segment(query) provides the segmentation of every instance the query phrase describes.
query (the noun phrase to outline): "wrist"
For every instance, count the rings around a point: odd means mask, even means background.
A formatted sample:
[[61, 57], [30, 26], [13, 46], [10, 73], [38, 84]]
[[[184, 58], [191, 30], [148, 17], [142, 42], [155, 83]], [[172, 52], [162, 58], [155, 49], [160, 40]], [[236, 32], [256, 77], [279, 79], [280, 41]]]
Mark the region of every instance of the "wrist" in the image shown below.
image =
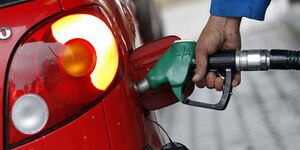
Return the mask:
[[239, 32], [241, 20], [241, 18], [237, 17], [226, 17], [211, 15], [207, 24], [207, 26], [209, 26], [224, 30], [224, 31], [228, 31], [228, 30], [232, 32], [237, 32], [235, 31]]

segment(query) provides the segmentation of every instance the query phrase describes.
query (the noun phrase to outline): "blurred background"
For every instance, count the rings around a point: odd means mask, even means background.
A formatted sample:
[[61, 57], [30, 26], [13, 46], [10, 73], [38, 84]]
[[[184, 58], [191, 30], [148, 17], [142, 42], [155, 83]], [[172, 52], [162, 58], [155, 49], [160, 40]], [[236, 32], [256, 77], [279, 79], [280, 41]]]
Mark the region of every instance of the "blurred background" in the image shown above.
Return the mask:
[[[187, 106], [179, 103], [170, 106], [157, 111], [159, 123], [165, 128], [174, 141], [184, 143], [190, 150], [264, 150], [268, 149], [277, 150], [300, 150], [300, 73], [293, 71], [278, 72], [273, 71], [271, 72], [246, 72], [242, 73], [242, 82], [240, 86], [234, 89], [234, 94], [226, 110], [224, 111], [217, 111]], [[300, 49], [300, 3], [296, 0], [291, 1], [287, 0], [272, 0], [267, 12], [266, 20], [262, 22], [244, 18], [241, 25], [242, 43], [242, 49], [269, 48], [296, 49]], [[207, 22], [209, 16], [210, 0], [158, 0], [163, 22], [165, 35], [177, 35], [183, 39], [196, 40]], [[213, 90], [201, 89], [197, 90], [192, 94], [191, 98], [203, 101], [215, 102], [220, 99], [221, 94]]]

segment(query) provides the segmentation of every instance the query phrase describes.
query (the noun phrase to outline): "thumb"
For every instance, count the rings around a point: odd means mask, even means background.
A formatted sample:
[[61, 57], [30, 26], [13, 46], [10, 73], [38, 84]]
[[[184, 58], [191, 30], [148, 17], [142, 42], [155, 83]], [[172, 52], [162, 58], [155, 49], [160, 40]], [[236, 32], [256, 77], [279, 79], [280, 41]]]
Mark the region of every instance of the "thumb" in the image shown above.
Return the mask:
[[204, 50], [206, 49], [199, 47], [201, 46], [197, 46], [200, 44], [197, 44], [195, 51], [196, 62], [196, 66], [195, 73], [192, 79], [193, 82], [195, 83], [199, 82], [203, 79], [204, 79], [205, 76], [207, 72], [207, 61], [208, 57], [207, 54], [207, 50]]

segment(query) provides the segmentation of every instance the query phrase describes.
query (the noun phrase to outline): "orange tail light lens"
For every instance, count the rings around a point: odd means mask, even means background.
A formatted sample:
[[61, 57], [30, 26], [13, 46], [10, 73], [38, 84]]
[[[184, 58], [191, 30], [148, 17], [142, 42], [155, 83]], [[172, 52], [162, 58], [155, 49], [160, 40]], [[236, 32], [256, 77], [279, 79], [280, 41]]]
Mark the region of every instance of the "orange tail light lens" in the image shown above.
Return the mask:
[[96, 62], [96, 53], [93, 47], [90, 43], [85, 40], [81, 39], [74, 39], [69, 41], [64, 45], [66, 45], [63, 49], [62, 54], [60, 59], [60, 63], [63, 70], [68, 74], [74, 77], [82, 77], [88, 75], [94, 70]]

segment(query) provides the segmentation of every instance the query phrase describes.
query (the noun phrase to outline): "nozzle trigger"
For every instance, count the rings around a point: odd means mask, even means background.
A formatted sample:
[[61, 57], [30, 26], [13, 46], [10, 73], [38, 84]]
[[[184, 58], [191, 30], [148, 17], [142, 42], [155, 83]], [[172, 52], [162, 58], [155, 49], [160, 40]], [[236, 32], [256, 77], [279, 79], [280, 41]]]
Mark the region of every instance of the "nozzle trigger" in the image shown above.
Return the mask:
[[183, 101], [183, 103], [189, 105], [193, 106], [200, 107], [217, 110], [222, 110], [226, 109], [228, 103], [232, 94], [232, 88], [233, 73], [231, 69], [226, 69], [225, 82], [221, 99], [218, 103], [214, 104], [210, 104], [197, 101], [190, 100], [189, 98], [185, 97]]

